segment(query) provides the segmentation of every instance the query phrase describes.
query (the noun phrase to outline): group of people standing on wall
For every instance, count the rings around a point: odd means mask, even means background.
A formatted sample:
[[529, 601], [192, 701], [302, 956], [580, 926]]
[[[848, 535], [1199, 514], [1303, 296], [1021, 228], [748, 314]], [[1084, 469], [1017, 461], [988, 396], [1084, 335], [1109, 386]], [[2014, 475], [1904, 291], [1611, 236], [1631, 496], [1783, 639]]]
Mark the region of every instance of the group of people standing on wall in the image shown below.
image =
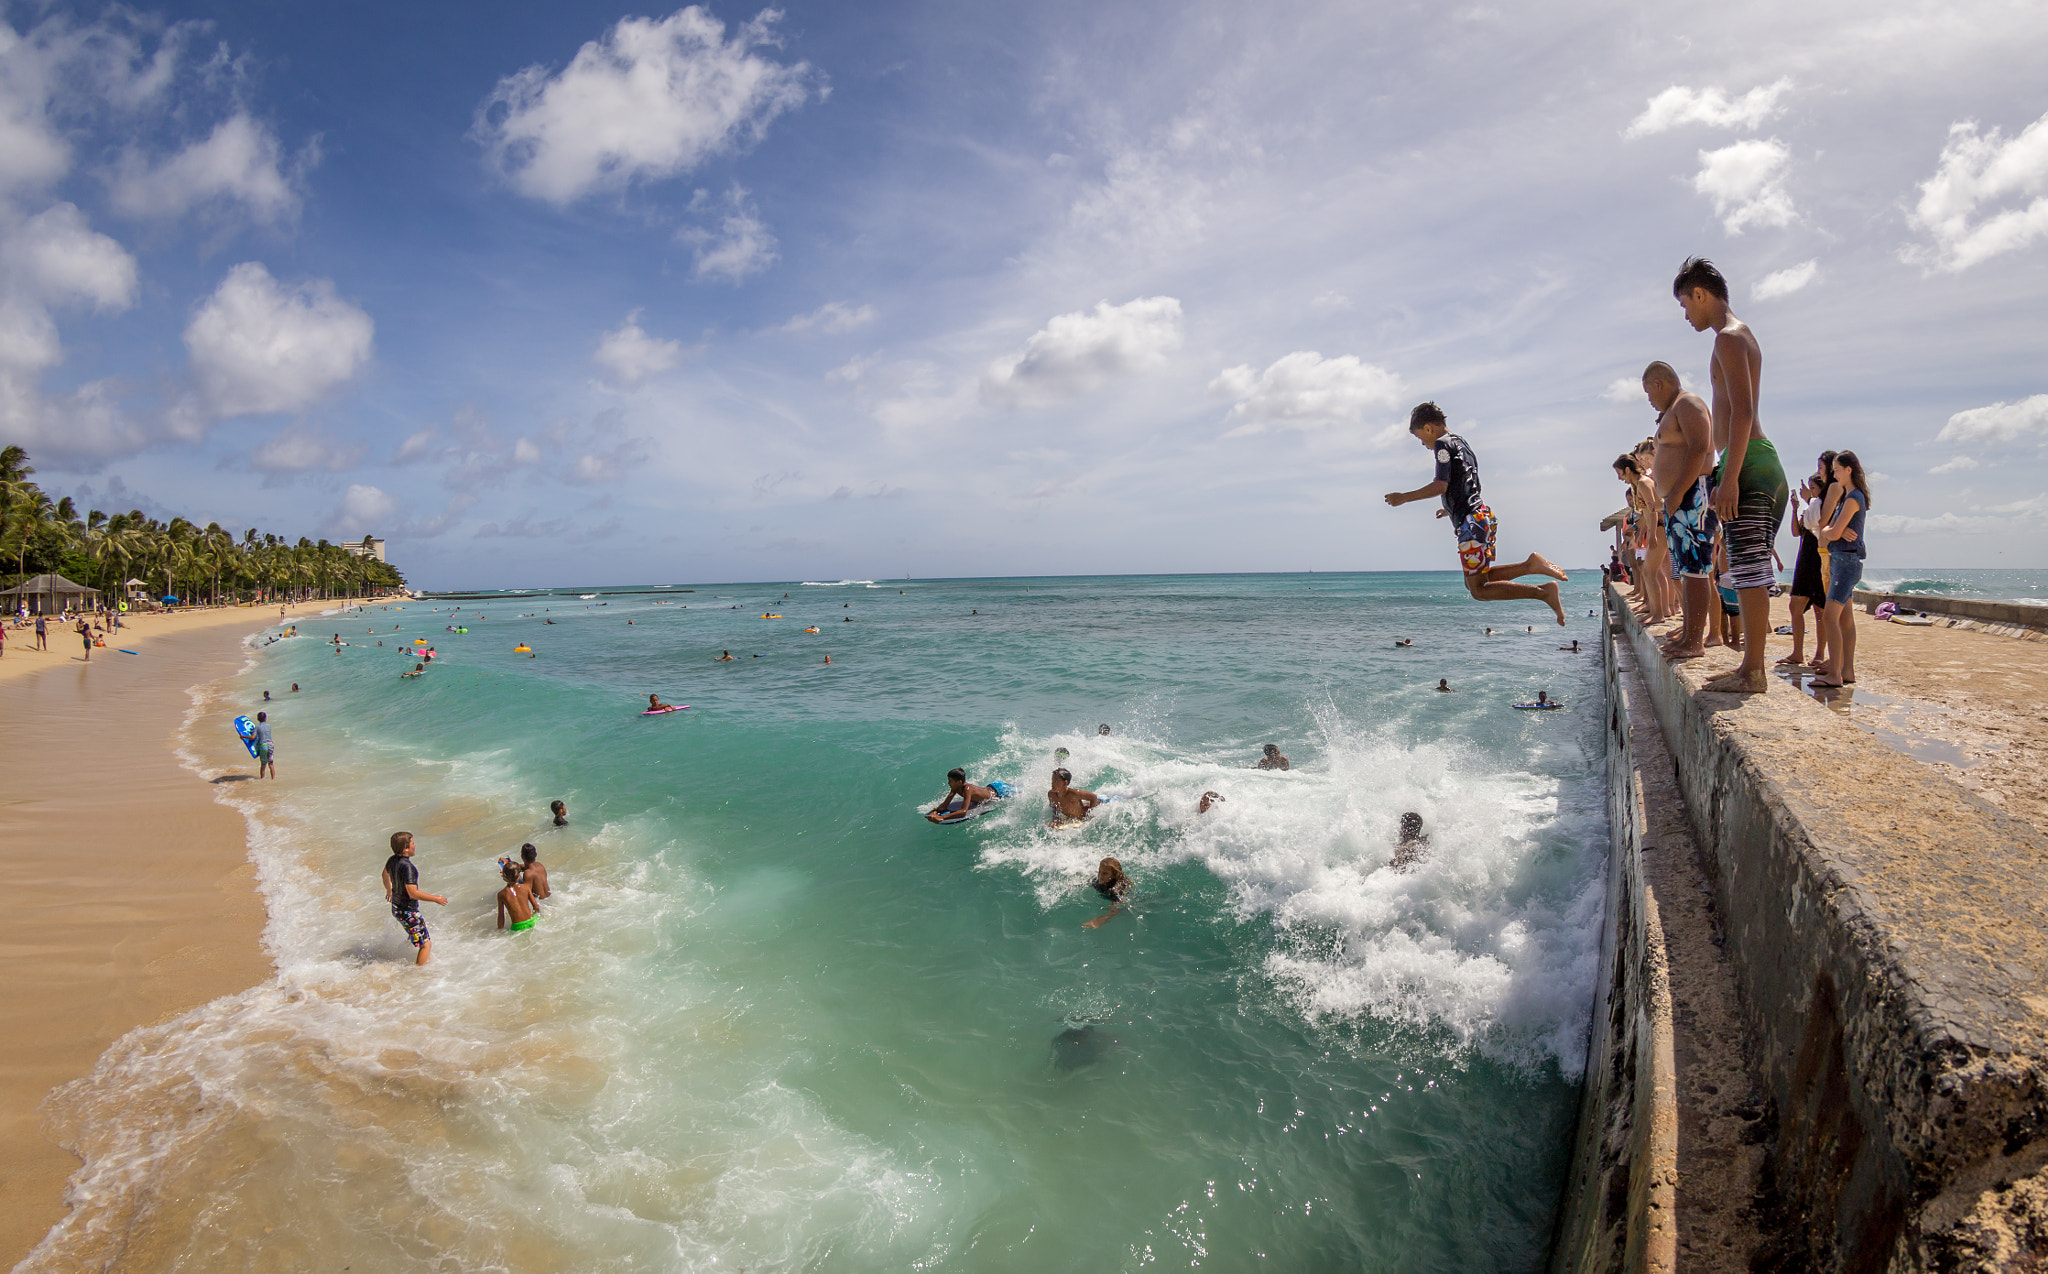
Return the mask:
[[1823, 451], [1815, 473], [1801, 482], [1795, 506], [1775, 445], [1764, 435], [1758, 413], [1763, 355], [1755, 334], [1730, 308], [1726, 281], [1711, 262], [1697, 257], [1684, 262], [1672, 289], [1691, 327], [1716, 333], [1710, 365], [1711, 404], [1685, 389], [1670, 363], [1652, 361], [1641, 375], [1644, 392], [1657, 415], [1654, 435], [1613, 463], [1629, 494], [1624, 536], [1634, 560], [1614, 559], [1607, 573], [1634, 585], [1637, 612], [1654, 623], [1678, 614], [1682, 623], [1661, 648], [1668, 660], [1698, 658], [1709, 645], [1727, 645], [1744, 656], [1738, 669], [1708, 681], [1705, 689], [1759, 694], [1768, 690], [1765, 644], [1771, 630], [1770, 603], [1782, 565], [1774, 543], [1791, 504], [1800, 544], [1790, 599], [1794, 651], [1776, 663], [1782, 667], [1805, 666], [1805, 615], [1814, 612], [1817, 630], [1812, 685], [1829, 688], [1855, 682], [1855, 630], [1850, 607], [1867, 552], [1864, 517], [1870, 506], [1869, 481], [1854, 451]]

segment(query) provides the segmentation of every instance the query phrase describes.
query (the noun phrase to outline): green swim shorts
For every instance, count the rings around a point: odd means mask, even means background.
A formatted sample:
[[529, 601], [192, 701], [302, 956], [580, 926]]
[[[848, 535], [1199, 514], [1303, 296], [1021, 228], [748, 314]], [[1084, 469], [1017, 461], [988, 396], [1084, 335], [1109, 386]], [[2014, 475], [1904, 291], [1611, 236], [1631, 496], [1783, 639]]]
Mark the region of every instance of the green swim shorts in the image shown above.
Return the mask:
[[513, 932], [521, 932], [535, 928], [536, 918], [530, 917], [524, 920], [510, 922], [509, 929]]

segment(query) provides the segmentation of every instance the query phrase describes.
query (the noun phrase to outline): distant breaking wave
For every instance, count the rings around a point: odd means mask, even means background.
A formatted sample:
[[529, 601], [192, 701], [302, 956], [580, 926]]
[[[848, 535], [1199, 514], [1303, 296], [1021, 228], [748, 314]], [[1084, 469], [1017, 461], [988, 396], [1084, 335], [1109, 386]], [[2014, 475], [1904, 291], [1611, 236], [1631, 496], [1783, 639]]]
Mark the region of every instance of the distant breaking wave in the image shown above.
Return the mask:
[[848, 579], [834, 582], [804, 581], [801, 586], [810, 587], [839, 587], [863, 585], [874, 585], [874, 580], [854, 580]]

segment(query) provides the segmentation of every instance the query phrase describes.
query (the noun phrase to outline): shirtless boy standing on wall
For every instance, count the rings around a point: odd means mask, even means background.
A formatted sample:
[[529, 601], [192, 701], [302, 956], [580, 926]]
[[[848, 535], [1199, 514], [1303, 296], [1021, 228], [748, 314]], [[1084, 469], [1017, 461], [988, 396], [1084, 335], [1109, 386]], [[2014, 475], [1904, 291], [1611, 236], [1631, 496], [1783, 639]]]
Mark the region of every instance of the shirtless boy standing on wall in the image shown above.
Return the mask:
[[1774, 537], [1784, 518], [1789, 490], [1775, 447], [1764, 435], [1758, 418], [1761, 366], [1761, 347], [1750, 328], [1730, 312], [1726, 281], [1708, 259], [1688, 258], [1674, 281], [1673, 291], [1694, 331], [1716, 331], [1711, 362], [1713, 438], [1723, 457], [1712, 478], [1714, 511], [1722, 526], [1728, 552], [1730, 580], [1738, 594], [1744, 641], [1742, 662], [1738, 669], [1708, 682], [1703, 688], [1722, 692], [1763, 693], [1767, 691], [1766, 644], [1769, 633], [1769, 587], [1776, 580], [1772, 558]]
[[1710, 504], [1707, 476], [1713, 465], [1712, 420], [1707, 405], [1698, 395], [1682, 390], [1676, 370], [1659, 360], [1646, 367], [1641, 380], [1651, 405], [1658, 411], [1652, 476], [1665, 518], [1665, 540], [1672, 579], [1679, 581], [1682, 627], [1662, 648], [1666, 658], [1696, 658], [1704, 653], [1704, 634], [1711, 601], [1712, 548], [1717, 521]]

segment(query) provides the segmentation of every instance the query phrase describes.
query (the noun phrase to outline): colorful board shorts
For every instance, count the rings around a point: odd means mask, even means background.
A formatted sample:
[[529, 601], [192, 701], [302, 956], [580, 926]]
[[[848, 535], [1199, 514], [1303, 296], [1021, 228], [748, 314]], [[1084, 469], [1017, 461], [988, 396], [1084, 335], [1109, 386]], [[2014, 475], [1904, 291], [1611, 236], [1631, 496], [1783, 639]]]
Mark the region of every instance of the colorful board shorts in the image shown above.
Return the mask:
[[420, 947], [430, 941], [431, 935], [419, 910], [408, 910], [393, 906], [393, 915], [405, 929], [409, 941], [415, 948]]
[[1666, 536], [1671, 565], [1671, 578], [1710, 578], [1712, 574], [1713, 543], [1718, 522], [1711, 506], [1708, 481], [1703, 476], [1689, 488], [1679, 506], [1666, 520]]
[[522, 921], [512, 921], [509, 925], [510, 932], [523, 932], [535, 928], [535, 918], [531, 917]]
[[1463, 572], [1468, 575], [1485, 572], [1494, 563], [1496, 550], [1497, 520], [1484, 502], [1475, 504], [1469, 517], [1456, 528], [1459, 558]]
[[1736, 478], [1738, 489], [1738, 510], [1735, 519], [1724, 527], [1731, 581], [1737, 589], [1766, 588], [1776, 582], [1776, 572], [1772, 559], [1774, 541], [1784, 518], [1790, 492], [1776, 449], [1767, 439], [1752, 438], [1746, 447], [1743, 466]]

